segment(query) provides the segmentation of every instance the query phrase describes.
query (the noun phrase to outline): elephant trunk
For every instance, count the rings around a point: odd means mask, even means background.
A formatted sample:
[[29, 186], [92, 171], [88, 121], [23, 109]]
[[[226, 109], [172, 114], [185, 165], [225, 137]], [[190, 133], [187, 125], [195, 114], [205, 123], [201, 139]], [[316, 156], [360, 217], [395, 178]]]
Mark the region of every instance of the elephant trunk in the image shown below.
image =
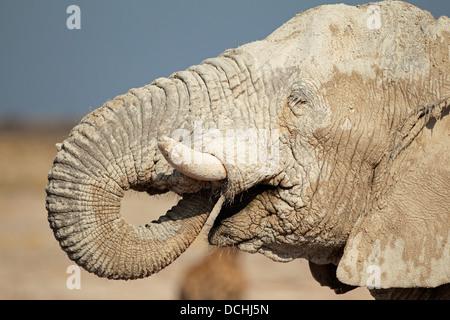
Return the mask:
[[134, 226], [127, 223], [120, 215], [120, 204], [125, 191], [131, 189], [148, 192], [154, 194], [168, 191], [168, 181], [163, 179], [173, 172], [169, 165], [165, 166], [160, 163], [163, 158], [158, 151], [156, 129], [160, 124], [158, 113], [153, 111], [155, 105], [162, 109], [167, 100], [161, 89], [156, 86], [150, 85], [139, 89], [135, 89], [106, 103], [103, 107], [86, 116], [79, 125], [72, 130], [69, 136], [59, 147], [59, 151], [50, 172], [47, 190], [46, 207], [48, 211], [48, 220], [56, 238], [69, 257], [79, 265], [101, 277], [116, 279], [134, 279], [148, 276], [162, 269], [178, 257], [194, 240], [203, 226], [217, 199], [204, 191], [184, 195], [180, 202], [158, 220], [143, 226]]
[[[243, 164], [239, 159], [248, 159], [257, 152], [245, 147], [257, 134], [253, 114], [248, 110], [260, 110], [259, 101], [265, 102], [263, 80], [251, 69], [252, 59], [237, 51], [230, 51], [217, 58], [205, 60], [202, 64], [174, 74], [169, 79], [161, 78], [148, 85], [118, 97], [86, 116], [63, 143], [57, 145], [58, 152], [49, 176], [46, 204], [50, 225], [59, 244], [72, 260], [98, 276], [117, 279], [132, 279], [146, 277], [162, 269], [178, 257], [195, 239], [215, 205], [219, 207], [224, 198], [230, 198], [270, 176], [273, 161]], [[120, 215], [120, 203], [125, 191], [131, 189], [157, 195], [171, 190], [183, 196], [182, 200], [158, 221], [139, 227], [128, 224]], [[220, 134], [214, 145], [226, 146], [222, 152], [213, 152], [208, 149], [208, 143], [197, 145], [199, 141], [208, 141], [209, 133]], [[193, 146], [182, 146], [175, 138], [192, 136]], [[235, 132], [245, 131], [244, 143], [238, 143], [239, 137]], [[268, 145], [277, 145], [277, 140], [261, 139]], [[264, 113], [262, 124], [270, 121], [269, 113]], [[201, 159], [199, 166], [194, 159]], [[232, 139], [228, 139], [230, 131]]]

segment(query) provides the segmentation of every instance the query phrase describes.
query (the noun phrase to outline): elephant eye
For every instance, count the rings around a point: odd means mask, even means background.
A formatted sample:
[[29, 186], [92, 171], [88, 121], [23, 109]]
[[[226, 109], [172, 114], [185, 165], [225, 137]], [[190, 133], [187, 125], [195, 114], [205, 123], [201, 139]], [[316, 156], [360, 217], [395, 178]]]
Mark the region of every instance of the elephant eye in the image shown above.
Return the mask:
[[289, 97], [289, 106], [292, 108], [306, 104], [308, 104], [310, 101], [303, 96], [297, 92], [293, 92]]

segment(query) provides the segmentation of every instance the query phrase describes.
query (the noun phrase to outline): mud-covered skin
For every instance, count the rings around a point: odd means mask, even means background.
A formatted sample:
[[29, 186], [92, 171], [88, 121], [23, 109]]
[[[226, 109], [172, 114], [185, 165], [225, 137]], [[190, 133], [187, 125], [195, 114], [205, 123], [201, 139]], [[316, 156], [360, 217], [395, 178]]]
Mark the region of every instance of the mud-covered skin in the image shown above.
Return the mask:
[[[448, 154], [449, 107], [450, 83], [448, 75], [450, 68], [446, 51], [449, 41], [449, 19], [443, 16], [438, 22], [410, 5], [397, 3], [380, 3], [384, 27], [378, 31], [370, 32], [362, 25], [361, 12], [366, 6], [358, 8], [342, 7], [341, 22], [334, 21], [325, 7], [309, 11], [291, 20], [263, 41], [276, 54], [271, 61], [282, 64], [297, 64], [297, 70], [280, 92], [279, 124], [282, 144], [288, 151], [282, 155], [284, 169], [282, 174], [269, 181], [279, 183], [278, 189], [260, 190], [256, 196], [238, 195], [228, 210], [223, 210], [210, 234], [210, 242], [216, 245], [231, 245], [252, 253], [258, 252], [280, 262], [302, 257], [319, 264], [335, 264], [340, 266], [338, 275], [343, 282], [354, 285], [365, 285], [370, 274], [366, 271], [369, 265], [381, 266], [381, 284], [384, 288], [399, 286], [434, 286], [448, 282], [449, 246], [448, 193], [442, 192], [449, 188], [450, 176], [447, 160], [438, 154]], [[328, 17], [329, 26], [301, 28], [311, 18], [320, 13]], [[294, 47], [297, 41], [298, 56], [284, 57], [276, 47]], [[311, 55], [301, 53], [319, 50], [321, 54]], [[404, 39], [414, 38], [419, 42], [405, 43]], [[407, 168], [419, 160], [420, 166]], [[386, 206], [391, 218], [381, 209]], [[426, 34], [434, 34], [435, 43]], [[385, 195], [394, 192], [388, 202]], [[423, 239], [430, 239], [429, 249]], [[369, 255], [374, 257], [359, 265]], [[396, 226], [404, 225], [401, 234]], [[302, 43], [312, 44], [304, 50]], [[416, 230], [412, 238], [408, 230]], [[345, 247], [349, 240], [354, 247]], [[345, 248], [347, 252], [339, 265]], [[427, 195], [421, 198], [420, 190]]]

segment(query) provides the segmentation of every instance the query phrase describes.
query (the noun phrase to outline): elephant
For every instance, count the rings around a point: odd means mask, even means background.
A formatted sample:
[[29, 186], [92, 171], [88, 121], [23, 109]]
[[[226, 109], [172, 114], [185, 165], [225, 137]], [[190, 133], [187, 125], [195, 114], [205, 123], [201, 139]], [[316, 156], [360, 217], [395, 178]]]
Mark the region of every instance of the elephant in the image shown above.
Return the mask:
[[[60, 145], [48, 177], [46, 204], [49, 224], [60, 246], [70, 258], [89, 272], [111, 279], [136, 279], [150, 276], [166, 267], [188, 248], [208, 221], [213, 220], [208, 236], [210, 245], [236, 248], [244, 252], [261, 254], [275, 261], [287, 262], [300, 258], [308, 259], [313, 277], [339, 294], [357, 287], [367, 287], [376, 299], [450, 299], [449, 219], [450, 207], [450, 62], [450, 18], [443, 16], [436, 20], [429, 12], [402, 1], [383, 1], [359, 6], [323, 5], [296, 15], [264, 39], [227, 50], [220, 55], [114, 98], [84, 117]], [[181, 196], [179, 202], [162, 217], [143, 226], [130, 225], [120, 216], [120, 202], [125, 192], [130, 189], [154, 195], [172, 192]]]

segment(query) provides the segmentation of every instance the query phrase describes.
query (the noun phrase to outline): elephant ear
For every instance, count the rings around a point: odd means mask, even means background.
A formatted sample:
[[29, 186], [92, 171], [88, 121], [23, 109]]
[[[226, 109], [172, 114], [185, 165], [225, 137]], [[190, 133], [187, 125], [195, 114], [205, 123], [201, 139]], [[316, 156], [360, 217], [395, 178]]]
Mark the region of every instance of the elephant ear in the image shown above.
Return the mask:
[[437, 103], [416, 109], [401, 125], [392, 144], [391, 152], [376, 169], [372, 210], [367, 210], [351, 231], [337, 270], [337, 276], [340, 281], [349, 285], [366, 286], [370, 288], [433, 287], [450, 282], [450, 246], [449, 242], [450, 230], [450, 118], [449, 114], [450, 98]]

